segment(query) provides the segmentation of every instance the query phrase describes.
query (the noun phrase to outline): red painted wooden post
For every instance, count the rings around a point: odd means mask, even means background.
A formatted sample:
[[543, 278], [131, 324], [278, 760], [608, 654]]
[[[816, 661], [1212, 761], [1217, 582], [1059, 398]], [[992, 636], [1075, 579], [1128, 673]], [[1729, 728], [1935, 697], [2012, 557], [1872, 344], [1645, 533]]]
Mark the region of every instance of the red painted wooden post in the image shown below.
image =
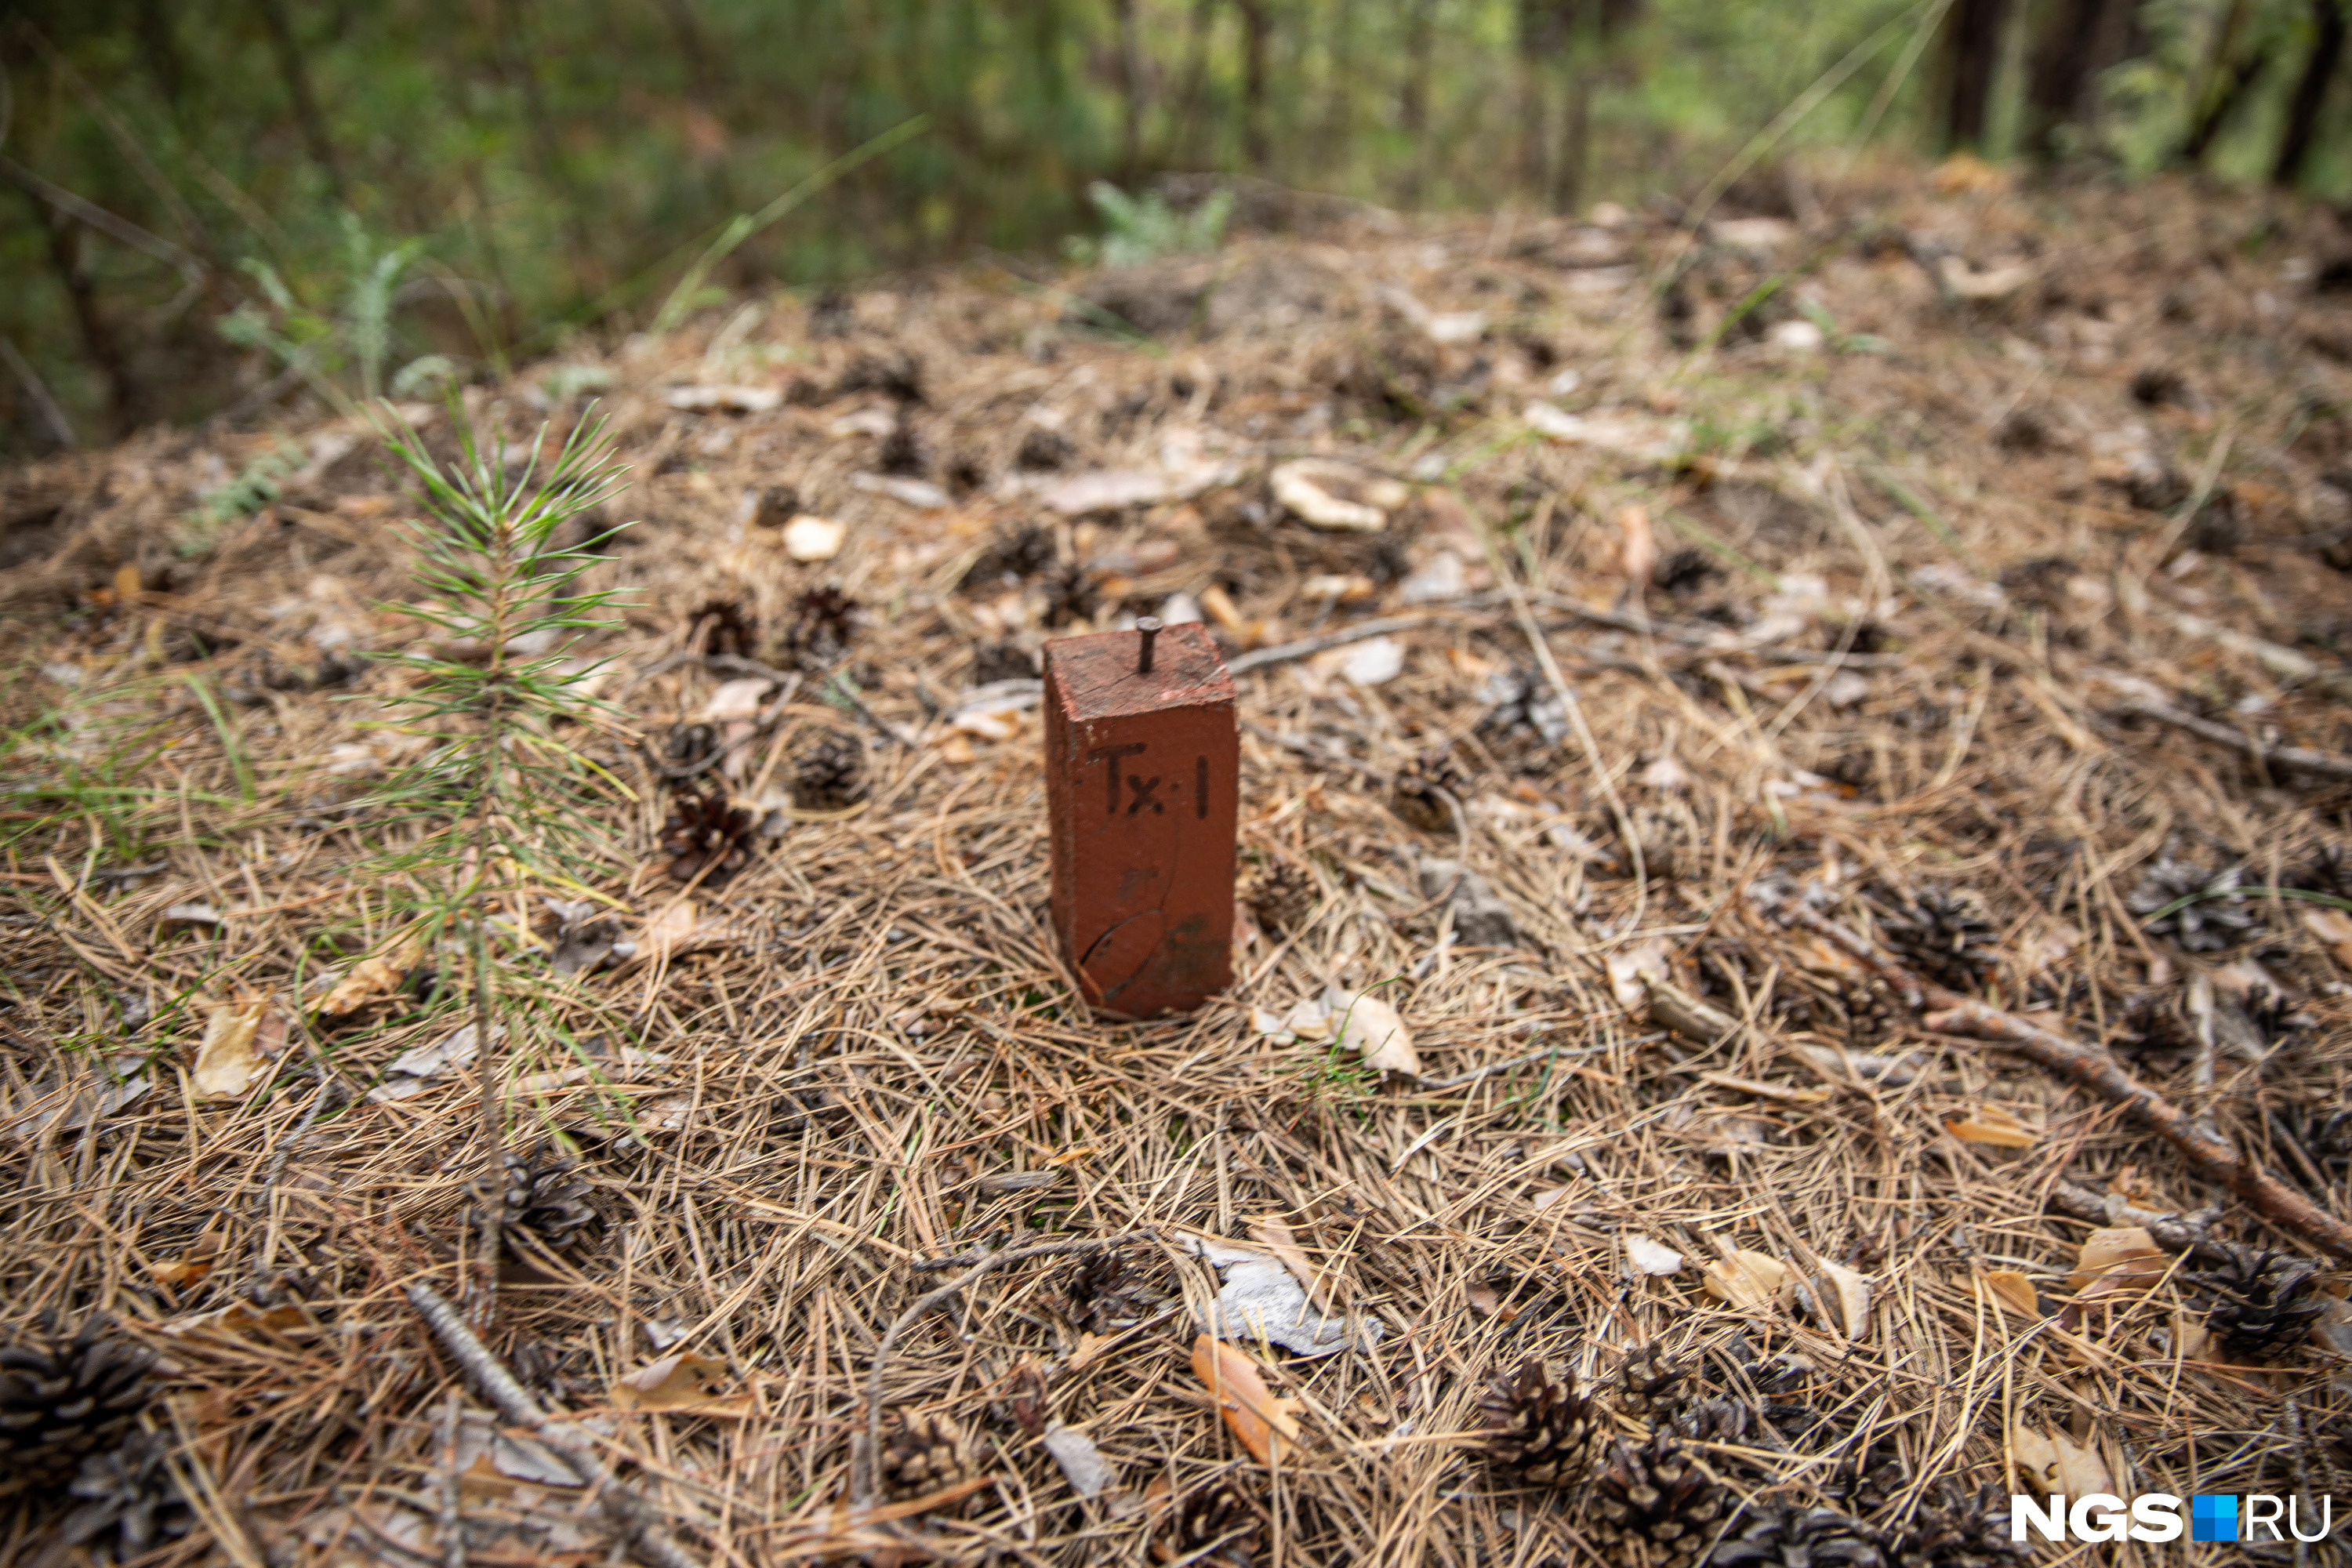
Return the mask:
[[1147, 620], [1137, 629], [1055, 640], [1045, 646], [1046, 772], [1051, 824], [1053, 920], [1089, 1003], [1109, 1014], [1132, 1019], [1194, 1008], [1230, 983], [1237, 816], [1238, 749], [1233, 681], [1206, 628], [1195, 623], [1166, 627]]

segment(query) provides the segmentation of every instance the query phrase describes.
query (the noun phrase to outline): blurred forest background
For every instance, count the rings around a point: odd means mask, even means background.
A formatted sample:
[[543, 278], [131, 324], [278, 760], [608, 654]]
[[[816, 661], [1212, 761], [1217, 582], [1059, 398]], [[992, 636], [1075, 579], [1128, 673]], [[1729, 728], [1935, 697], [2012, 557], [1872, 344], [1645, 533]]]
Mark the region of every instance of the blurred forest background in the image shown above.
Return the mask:
[[2073, 177], [2139, 178], [2170, 170], [2342, 200], [2352, 192], [2352, 92], [2340, 82], [2347, 0], [11, 0], [0, 44], [0, 456], [104, 442], [152, 422], [253, 416], [289, 391], [417, 393], [446, 378], [492, 375], [578, 331], [642, 331], [719, 291], [781, 286], [818, 290], [877, 270], [993, 251], [1051, 257], [1111, 216], [1094, 184], [1145, 193], [1172, 172], [1221, 172], [1408, 208], [1577, 207], [1691, 193], [1739, 153], [1864, 149], [2034, 161]]

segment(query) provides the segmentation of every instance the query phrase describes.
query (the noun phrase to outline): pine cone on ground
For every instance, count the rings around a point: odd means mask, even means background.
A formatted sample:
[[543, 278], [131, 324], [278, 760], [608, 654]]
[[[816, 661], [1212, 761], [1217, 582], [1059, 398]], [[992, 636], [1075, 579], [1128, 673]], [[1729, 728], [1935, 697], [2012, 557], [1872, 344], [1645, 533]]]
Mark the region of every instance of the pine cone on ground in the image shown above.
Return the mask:
[[1461, 801], [1465, 783], [1443, 751], [1432, 751], [1411, 761], [1393, 776], [1390, 795], [1390, 806], [1396, 816], [1416, 830], [1432, 833], [1455, 832], [1454, 813], [1446, 796]]
[[1098, 576], [1075, 561], [1048, 574], [1045, 581], [1045, 601], [1042, 616], [1045, 626], [1057, 627], [1076, 621], [1090, 621], [1100, 605]]
[[85, 1458], [111, 1448], [129, 1433], [148, 1399], [147, 1379], [154, 1357], [138, 1344], [110, 1333], [110, 1322], [103, 1314], [92, 1315], [70, 1339], [65, 1337], [53, 1313], [45, 1317], [37, 1336], [0, 1349], [0, 1499], [23, 1492], [54, 1493], [71, 1481]]
[[2315, 891], [2340, 898], [2352, 899], [2352, 854], [2341, 846], [2330, 843], [2319, 846], [2307, 861], [2284, 878], [2283, 885], [2302, 890]]
[[723, 656], [748, 658], [756, 658], [756, 621], [736, 602], [713, 599], [698, 607], [689, 620], [688, 647], [709, 656]]
[[1626, 817], [1632, 831], [1632, 842], [1624, 845], [1623, 864], [1627, 873], [1633, 869], [1633, 844], [1639, 843], [1644, 874], [1653, 880], [1670, 881], [1696, 876], [1704, 870], [1703, 833], [1696, 816], [1687, 802], [1678, 799], [1639, 803], [1631, 807]]
[[2175, 990], [2167, 989], [2139, 992], [2126, 1001], [2119, 1020], [2121, 1027], [2114, 1044], [2128, 1054], [2167, 1070], [2191, 1058], [2200, 1048], [2197, 1030]]
[[99, 1562], [111, 1563], [141, 1556], [155, 1547], [186, 1534], [194, 1523], [194, 1513], [165, 1463], [166, 1444], [152, 1434], [134, 1432], [115, 1450], [86, 1459], [68, 1490], [78, 1504], [58, 1527], [58, 1540], [65, 1545], [87, 1547]]
[[1716, 1397], [1685, 1404], [1673, 1411], [1668, 1424], [1674, 1432], [1687, 1442], [1738, 1444], [1746, 1437], [1753, 1423], [1748, 1406], [1730, 1398]]
[[998, 536], [984, 548], [961, 580], [960, 587], [966, 591], [986, 588], [1038, 575], [1055, 565], [1058, 550], [1051, 530], [1030, 523]]
[[1094, 1332], [1105, 1332], [1122, 1321], [1139, 1319], [1146, 1310], [1148, 1293], [1143, 1280], [1133, 1271], [1127, 1258], [1115, 1249], [1108, 1248], [1087, 1255], [1070, 1271], [1065, 1289], [1073, 1321]]
[[1165, 1536], [1154, 1545], [1155, 1554], [1162, 1563], [1172, 1563], [1213, 1547], [1201, 1562], [1226, 1563], [1234, 1568], [1244, 1568], [1255, 1561], [1262, 1547], [1262, 1516], [1245, 1494], [1234, 1485], [1230, 1477], [1222, 1477], [1189, 1492], [1176, 1503]]
[[1994, 1489], [1987, 1487], [1973, 1500], [1948, 1486], [1937, 1506], [1922, 1509], [1895, 1541], [1888, 1554], [1894, 1568], [2001, 1568], [2028, 1555], [2027, 1548], [2011, 1540], [2010, 1511]]
[[1556, 1377], [1543, 1360], [1530, 1354], [1515, 1372], [1497, 1373], [1481, 1396], [1480, 1405], [1486, 1424], [1486, 1453], [1497, 1466], [1536, 1485], [1566, 1486], [1583, 1479], [1587, 1453], [1599, 1423], [1591, 1395], [1579, 1389], [1572, 1371], [1563, 1367]]
[[549, 1250], [561, 1251], [586, 1238], [584, 1234], [601, 1225], [601, 1216], [587, 1201], [592, 1184], [577, 1172], [577, 1161], [568, 1157], [548, 1158], [544, 1153], [528, 1160], [509, 1151], [505, 1155], [506, 1183], [503, 1194], [502, 1233], [511, 1237], [518, 1231], [527, 1232]]
[[825, 668], [838, 662], [848, 649], [855, 637], [855, 616], [859, 605], [835, 586], [821, 585], [803, 592], [794, 601], [793, 620], [784, 637], [784, 651], [788, 662], [801, 668]]
[[791, 790], [794, 805], [803, 810], [831, 811], [843, 809], [864, 798], [866, 792], [865, 747], [856, 736], [840, 732], [830, 733], [797, 760]]
[[1885, 921], [1882, 929], [1888, 944], [1927, 978], [1958, 991], [1972, 991], [1994, 965], [2000, 931], [1980, 897], [1970, 889], [1923, 889]]
[[2290, 1106], [2273, 1113], [2280, 1125], [2323, 1172], [2352, 1165], [2352, 1109], [2340, 1109], [2324, 1104], [2316, 1106]]
[[1006, 680], [1037, 679], [1037, 665], [1033, 656], [1015, 640], [1008, 638], [995, 642], [975, 645], [970, 679], [971, 686], [982, 686]]
[[1261, 927], [1274, 935], [1290, 934], [1303, 930], [1320, 901], [1320, 889], [1312, 873], [1290, 860], [1269, 858], [1253, 869], [1244, 886], [1244, 899]]
[[1683, 1385], [1691, 1369], [1673, 1359], [1654, 1342], [1629, 1352], [1614, 1373], [1612, 1405], [1620, 1413], [1651, 1424], [1668, 1422], [1684, 1400]]
[[721, 882], [749, 860], [755, 817], [750, 810], [733, 806], [723, 792], [715, 788], [708, 792], [685, 793], [676, 797], [665, 823], [660, 843], [662, 850], [670, 857], [668, 874], [678, 881], [689, 881], [708, 868], [707, 883]]
[[2219, 1336], [2225, 1354], [2241, 1361], [2267, 1359], [2300, 1345], [2326, 1306], [2326, 1298], [2317, 1287], [2320, 1271], [2318, 1264], [2272, 1250], [2219, 1242], [2205, 1242], [2197, 1247], [2191, 1260], [2200, 1267], [2184, 1273], [2184, 1280], [2204, 1303], [2210, 1330]]
[[1690, 547], [1675, 552], [1658, 562], [1652, 572], [1651, 585], [1672, 596], [1679, 596], [1723, 576], [1722, 570], [1709, 552], [1698, 547]]
[[2239, 1004], [2266, 1052], [2274, 1052], [2294, 1043], [2310, 1027], [2310, 1022], [2296, 1002], [2266, 986], [2257, 985], [2251, 988]]
[[1602, 1543], [1624, 1549], [1637, 1542], [1647, 1547], [1649, 1568], [1696, 1568], [1725, 1513], [1724, 1492], [1700, 1463], [1684, 1452], [1671, 1434], [1660, 1431], [1638, 1447], [1618, 1441], [1595, 1479], [1595, 1535]]
[[1875, 1532], [1861, 1521], [1832, 1508], [1767, 1507], [1754, 1515], [1718, 1545], [1707, 1562], [1716, 1568], [1885, 1568], [1886, 1557]]
[[972, 1469], [971, 1455], [963, 1431], [953, 1419], [942, 1414], [925, 1415], [899, 1413], [884, 1436], [878, 1473], [886, 1492], [893, 1500], [905, 1500], [945, 1489], [969, 1478]]
[[2242, 867], [2233, 865], [2213, 871], [2168, 857], [2149, 867], [2125, 901], [2129, 911], [2146, 918], [2166, 909], [2180, 899], [2196, 895], [2193, 900], [2143, 926], [2149, 934], [2172, 936], [2186, 952], [2216, 952], [2238, 943], [2260, 924], [2258, 914], [2243, 906]]

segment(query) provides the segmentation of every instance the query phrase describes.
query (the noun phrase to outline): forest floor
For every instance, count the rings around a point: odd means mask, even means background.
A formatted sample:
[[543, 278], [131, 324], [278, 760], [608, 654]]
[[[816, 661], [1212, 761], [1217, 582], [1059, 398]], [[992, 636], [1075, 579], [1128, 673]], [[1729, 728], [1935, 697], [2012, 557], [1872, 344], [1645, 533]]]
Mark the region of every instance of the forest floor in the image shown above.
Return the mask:
[[[1741, 1538], [1829, 1531], [1853, 1552], [1717, 1561], [1991, 1563], [1976, 1492], [2351, 1493], [2352, 1204], [2352, 236], [2327, 212], [2169, 184], [2025, 189], [1967, 163], [1745, 186], [1689, 235], [1656, 214], [1419, 222], [1344, 210], [1126, 271], [1032, 278], [982, 265], [813, 303], [782, 295], [526, 371], [467, 406], [513, 441], [567, 430], [593, 393], [631, 479], [591, 584], [629, 591], [623, 624], [586, 639], [614, 728], [579, 742], [612, 774], [579, 886], [512, 889], [499, 969], [525, 1006], [493, 1055], [540, 1179], [482, 1340], [699, 1562], [1675, 1563]], [[430, 826], [370, 803], [415, 742], [395, 727], [411, 672], [357, 657], [417, 644], [409, 479], [367, 426], [321, 414], [252, 432], [163, 432], [0, 475], [8, 681], [0, 1096], [0, 1338], [100, 1312], [158, 1357], [145, 1408], [193, 1522], [153, 1563], [602, 1563], [621, 1547], [560, 1456], [485, 1403], [404, 1290], [467, 1291], [477, 1130], [463, 941], [413, 941], [425, 876], [386, 859]], [[1130, 1025], [1090, 1017], [1052, 938], [1034, 653], [1045, 639], [1147, 615], [1202, 617], [1240, 667], [1243, 904], [1231, 990], [1189, 1018]], [[2242, 1202], [2085, 1073], [2003, 1049], [1971, 1016], [2037, 1026], [2137, 1076], [2196, 1137], [2242, 1150], [2294, 1201]], [[1533, 1356], [1603, 1397], [1530, 1390], [1505, 1414], [1591, 1445], [1557, 1472], [1483, 1436], [1489, 1380]], [[679, 792], [709, 785], [746, 809], [740, 869], [661, 847]], [[1982, 1006], [1931, 1012], [1826, 933], [1842, 929]], [[0, 1562], [32, 1561], [63, 1511], [52, 1492], [1, 1505]], [[1332, 1007], [1390, 1004], [1411, 1044], [1369, 1062]], [[894, 1319], [982, 1254], [1034, 1245], [902, 1327]], [[872, 1378], [885, 1447], [878, 1500], [852, 1475]], [[2099, 1562], [2184, 1561], [2127, 1542]]]

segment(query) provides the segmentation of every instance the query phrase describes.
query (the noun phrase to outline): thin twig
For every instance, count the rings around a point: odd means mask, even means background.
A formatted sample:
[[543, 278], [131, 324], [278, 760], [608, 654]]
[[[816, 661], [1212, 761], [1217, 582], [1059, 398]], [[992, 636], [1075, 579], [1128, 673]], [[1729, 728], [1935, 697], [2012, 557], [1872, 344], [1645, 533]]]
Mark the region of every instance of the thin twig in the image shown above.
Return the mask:
[[2269, 746], [2236, 730], [2175, 707], [2157, 701], [2142, 700], [2126, 702], [2111, 710], [2111, 713], [2143, 717], [2162, 722], [2237, 751], [2262, 765], [2277, 766], [2328, 779], [2352, 780], [2352, 760], [2294, 746]]
[[854, 1505], [861, 1509], [872, 1506], [877, 1490], [877, 1463], [880, 1443], [883, 1381], [891, 1353], [902, 1334], [923, 1316], [950, 1300], [982, 1276], [1004, 1264], [1041, 1258], [1092, 1253], [1158, 1234], [1144, 1228], [1106, 1237], [1068, 1239], [982, 1255], [964, 1272], [917, 1298], [893, 1320], [882, 1335], [875, 1352], [866, 1384], [864, 1442], [853, 1459], [852, 1490]]
[[453, 1388], [446, 1402], [442, 1426], [443, 1473], [440, 1489], [438, 1524], [443, 1552], [444, 1568], [466, 1568], [466, 1547], [463, 1533], [462, 1487], [459, 1472], [459, 1428], [462, 1396]]
[[614, 1476], [599, 1453], [593, 1435], [572, 1422], [553, 1420], [471, 1331], [457, 1308], [427, 1284], [407, 1285], [404, 1294], [445, 1350], [471, 1376], [478, 1391], [512, 1424], [526, 1428], [578, 1476], [633, 1554], [650, 1568], [701, 1568], [695, 1558], [672, 1541], [665, 1530], [660, 1510]]
[[2266, 1219], [2340, 1258], [2352, 1260], [2352, 1227], [2266, 1173], [2226, 1139], [2199, 1127], [2193, 1116], [2132, 1078], [2104, 1047], [2061, 1037], [2013, 1015], [1914, 976], [1871, 942], [1811, 910], [1798, 907], [1790, 917], [1828, 940], [1905, 993], [1929, 1031], [1983, 1042], [2014, 1052], [2126, 1110], [2174, 1147], [2198, 1173], [2232, 1191]]

